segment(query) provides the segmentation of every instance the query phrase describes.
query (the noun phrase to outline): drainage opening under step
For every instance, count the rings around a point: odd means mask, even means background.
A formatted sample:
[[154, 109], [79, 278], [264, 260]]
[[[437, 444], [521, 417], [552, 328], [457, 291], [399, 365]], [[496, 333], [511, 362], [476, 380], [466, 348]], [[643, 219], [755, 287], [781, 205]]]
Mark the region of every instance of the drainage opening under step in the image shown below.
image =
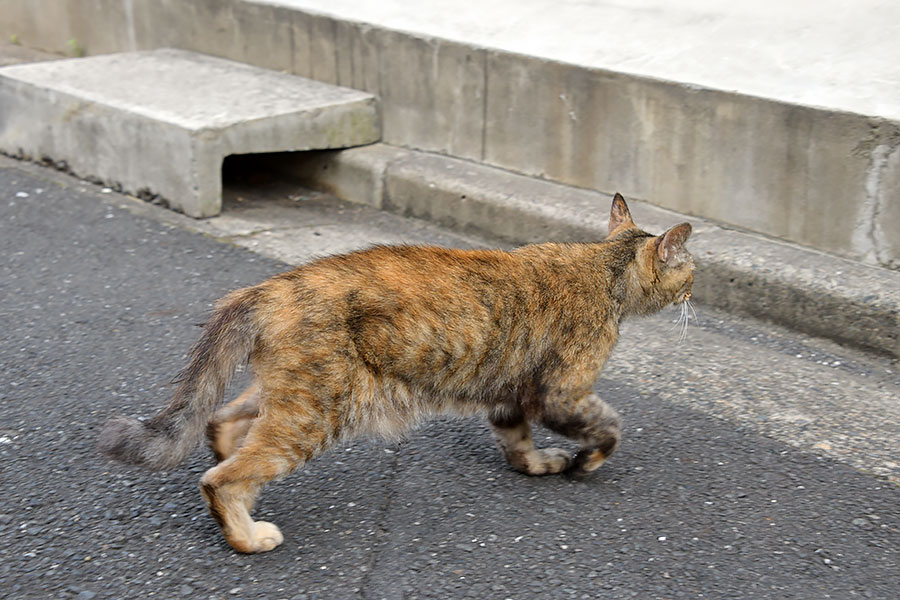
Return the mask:
[[310, 189], [315, 171], [322, 168], [323, 158], [334, 151], [303, 151], [299, 152], [285, 152], [230, 155], [225, 158], [222, 165], [222, 192], [223, 210], [245, 205], [251, 201], [270, 201], [274, 199], [288, 199], [315, 193]]
[[277, 153], [269, 153], [230, 155], [225, 158], [222, 165], [222, 187], [252, 185], [265, 185], [277, 180], [285, 178], [285, 174], [290, 173], [297, 162], [303, 162], [303, 156], [308, 152], [281, 152]]

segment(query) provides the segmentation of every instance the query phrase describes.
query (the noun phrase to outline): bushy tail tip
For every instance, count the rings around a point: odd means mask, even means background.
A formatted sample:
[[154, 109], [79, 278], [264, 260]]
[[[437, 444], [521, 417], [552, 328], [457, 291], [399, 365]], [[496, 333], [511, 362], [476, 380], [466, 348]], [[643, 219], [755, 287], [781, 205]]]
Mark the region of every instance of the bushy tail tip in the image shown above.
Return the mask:
[[108, 420], [103, 427], [99, 436], [98, 449], [104, 454], [115, 460], [128, 464], [140, 466], [153, 470], [165, 470], [176, 466], [185, 458], [186, 452], [163, 432], [151, 430], [146, 424], [136, 419], [127, 417], [115, 417]]

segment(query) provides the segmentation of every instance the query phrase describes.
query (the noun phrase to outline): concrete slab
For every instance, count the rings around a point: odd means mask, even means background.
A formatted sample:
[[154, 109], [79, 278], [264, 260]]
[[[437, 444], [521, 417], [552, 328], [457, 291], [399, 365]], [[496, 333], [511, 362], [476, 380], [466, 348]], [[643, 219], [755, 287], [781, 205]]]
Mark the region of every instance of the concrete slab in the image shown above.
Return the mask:
[[338, 18], [569, 64], [679, 82], [793, 103], [900, 120], [900, 21], [900, 5], [882, 0], [796, 0], [792, 3], [775, 0], [741, 0], [725, 3], [714, 0], [622, 0], [615, 2], [586, 2], [582, 0], [503, 0], [487, 3], [441, 0], [418, 4], [413, 11], [406, 0], [256, 0], [260, 3], [317, 12]]
[[346, 147], [375, 142], [380, 136], [376, 99], [370, 94], [195, 53], [166, 49], [6, 67], [0, 70], [0, 150], [10, 154], [51, 161], [80, 176], [94, 178], [139, 195], [158, 195], [172, 207], [194, 217], [217, 215], [221, 208], [221, 164], [227, 155]]

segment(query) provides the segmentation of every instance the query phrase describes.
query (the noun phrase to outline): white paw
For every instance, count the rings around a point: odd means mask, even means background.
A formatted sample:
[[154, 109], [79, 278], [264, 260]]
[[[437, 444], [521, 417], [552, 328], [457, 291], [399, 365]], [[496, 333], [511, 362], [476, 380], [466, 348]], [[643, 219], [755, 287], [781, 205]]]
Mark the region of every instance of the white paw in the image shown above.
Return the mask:
[[264, 552], [271, 551], [282, 543], [284, 539], [280, 529], [275, 525], [269, 522], [261, 521], [254, 522], [254, 552]]

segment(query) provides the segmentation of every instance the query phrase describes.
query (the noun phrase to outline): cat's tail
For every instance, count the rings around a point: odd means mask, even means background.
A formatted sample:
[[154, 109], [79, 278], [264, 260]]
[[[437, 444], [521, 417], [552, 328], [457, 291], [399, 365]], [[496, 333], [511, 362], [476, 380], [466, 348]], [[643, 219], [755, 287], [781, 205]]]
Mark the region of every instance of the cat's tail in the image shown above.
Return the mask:
[[200, 339], [192, 349], [189, 363], [176, 379], [178, 386], [173, 398], [166, 408], [149, 420], [143, 421], [127, 417], [114, 417], [104, 425], [99, 438], [99, 449], [111, 458], [155, 470], [169, 469], [179, 464], [196, 447], [206, 428], [209, 420], [223, 399], [225, 388], [239, 363], [246, 360], [252, 350], [260, 330], [255, 312], [261, 288], [255, 287], [235, 291], [219, 302]]

